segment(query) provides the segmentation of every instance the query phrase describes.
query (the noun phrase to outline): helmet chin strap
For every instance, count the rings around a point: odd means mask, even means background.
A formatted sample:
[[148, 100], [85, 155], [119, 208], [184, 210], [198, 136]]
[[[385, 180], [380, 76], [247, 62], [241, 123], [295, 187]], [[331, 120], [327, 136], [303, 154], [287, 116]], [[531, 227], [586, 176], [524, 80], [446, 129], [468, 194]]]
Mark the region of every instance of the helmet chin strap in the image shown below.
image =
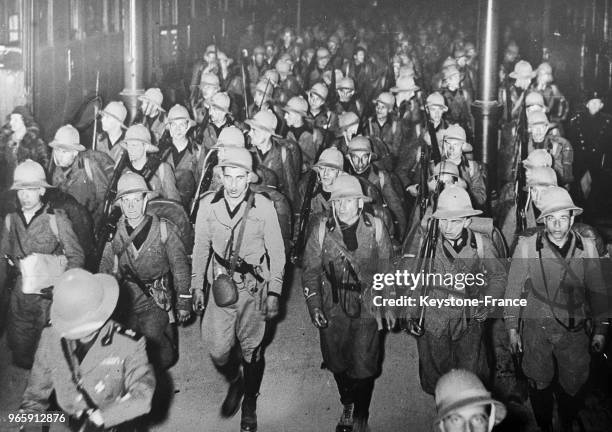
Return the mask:
[[492, 431], [495, 424], [495, 420], [496, 416], [495, 414], [496, 410], [496, 407], [494, 403], [491, 403], [491, 410], [489, 418], [488, 427], [488, 431], [490, 432]]

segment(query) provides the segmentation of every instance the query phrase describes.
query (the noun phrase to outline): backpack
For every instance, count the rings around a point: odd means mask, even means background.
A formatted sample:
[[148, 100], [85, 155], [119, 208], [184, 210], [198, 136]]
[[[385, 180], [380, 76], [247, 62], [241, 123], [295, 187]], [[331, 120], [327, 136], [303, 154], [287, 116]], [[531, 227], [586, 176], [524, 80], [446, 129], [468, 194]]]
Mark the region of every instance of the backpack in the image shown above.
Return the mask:
[[[382, 221], [376, 217], [372, 217], [371, 220], [373, 220], [375, 229], [375, 239], [378, 245], [380, 244], [382, 237]], [[327, 219], [323, 218], [320, 223], [318, 233], [318, 238], [320, 246], [322, 252], [323, 247], [323, 243], [325, 236], [325, 234]]]
[[[148, 202], [146, 213], [150, 215], [156, 215], [160, 220], [173, 225], [176, 229], [186, 249], [188, 256], [192, 253], [194, 243], [195, 235], [194, 229], [184, 208], [181, 204], [175, 201], [161, 198], [159, 199], [154, 199]], [[162, 232], [162, 242], [166, 243], [163, 236], [167, 237], [167, 233], [164, 235], [165, 225], [161, 228]]]
[[105, 184], [107, 184], [113, 174], [115, 162], [107, 153], [92, 150], [88, 150], [83, 153], [81, 161], [87, 177], [91, 183], [98, 180], [94, 178], [93, 171], [92, 160], [96, 163], [103, 173], [105, 177]]

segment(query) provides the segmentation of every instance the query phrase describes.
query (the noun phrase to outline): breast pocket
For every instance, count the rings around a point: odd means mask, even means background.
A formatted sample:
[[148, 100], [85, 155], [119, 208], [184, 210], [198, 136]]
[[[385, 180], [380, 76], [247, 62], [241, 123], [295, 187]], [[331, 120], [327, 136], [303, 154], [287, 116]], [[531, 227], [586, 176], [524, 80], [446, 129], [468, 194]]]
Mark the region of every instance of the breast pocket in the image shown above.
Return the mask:
[[123, 363], [119, 359], [117, 362], [107, 363], [107, 358], [94, 370], [86, 377], [86, 387], [92, 398], [102, 407], [111, 403], [124, 394], [124, 388]]

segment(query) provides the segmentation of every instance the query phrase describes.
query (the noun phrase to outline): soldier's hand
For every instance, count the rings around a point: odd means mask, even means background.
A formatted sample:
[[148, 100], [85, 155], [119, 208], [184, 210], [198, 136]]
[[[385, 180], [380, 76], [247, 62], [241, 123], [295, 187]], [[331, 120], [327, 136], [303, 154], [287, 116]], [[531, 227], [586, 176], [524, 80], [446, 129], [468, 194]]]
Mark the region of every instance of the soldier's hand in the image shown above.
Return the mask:
[[95, 410], [89, 414], [88, 419], [95, 425], [100, 427], [104, 425], [104, 421], [102, 416], [100, 410]]
[[605, 344], [605, 335], [595, 334], [592, 339], [591, 346], [594, 352], [599, 353], [603, 351]]
[[326, 317], [323, 311], [319, 308], [315, 308], [311, 314], [311, 318], [312, 322], [315, 327], [320, 329], [325, 328], [328, 326], [328, 322]]
[[484, 307], [481, 307], [477, 308], [473, 315], [473, 318], [478, 322], [484, 322], [487, 318], [489, 313], [489, 309], [488, 308], [483, 306]]
[[266, 320], [271, 320], [277, 316], [279, 312], [279, 299], [277, 296], [273, 295], [268, 295], [266, 301]]
[[416, 197], [418, 194], [418, 184], [413, 184], [415, 185], [411, 185], [406, 188], [407, 191], [411, 196]]
[[396, 319], [395, 315], [393, 311], [389, 309], [385, 311], [385, 319], [389, 330], [393, 330], [395, 327], [396, 323]]
[[179, 323], [183, 323], [189, 320], [191, 316], [191, 315], [190, 311], [186, 310], [180, 310], [179, 308], [178, 313], [178, 321]]
[[522, 341], [517, 329], [510, 329], [508, 335], [509, 333], [510, 345], [510, 350], [513, 354], [517, 354], [521, 352], [522, 352]]
[[196, 313], [198, 313], [204, 310], [205, 306], [204, 301], [204, 291], [200, 289], [196, 289], [194, 290], [193, 291], [193, 298], [192, 300], [193, 304], [193, 308]]

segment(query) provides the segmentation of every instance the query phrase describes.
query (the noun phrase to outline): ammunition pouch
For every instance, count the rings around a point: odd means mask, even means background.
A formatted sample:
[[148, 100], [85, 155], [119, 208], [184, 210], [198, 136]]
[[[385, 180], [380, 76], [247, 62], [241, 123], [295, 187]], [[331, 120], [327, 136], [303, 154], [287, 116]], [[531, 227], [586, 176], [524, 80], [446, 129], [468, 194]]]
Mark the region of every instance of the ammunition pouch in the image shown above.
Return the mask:
[[157, 279], [150, 283], [144, 283], [148, 290], [148, 294], [160, 308], [166, 312], [170, 311], [172, 308], [172, 303], [171, 292], [169, 288], [170, 283], [169, 274], [167, 274]]

